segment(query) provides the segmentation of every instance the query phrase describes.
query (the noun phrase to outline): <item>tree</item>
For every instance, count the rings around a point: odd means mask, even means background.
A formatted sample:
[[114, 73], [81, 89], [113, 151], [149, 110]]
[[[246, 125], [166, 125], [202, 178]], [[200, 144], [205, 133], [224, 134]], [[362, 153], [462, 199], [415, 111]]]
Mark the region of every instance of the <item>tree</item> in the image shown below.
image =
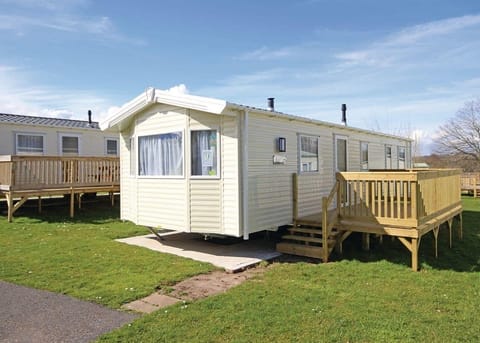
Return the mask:
[[469, 169], [477, 169], [480, 165], [480, 99], [466, 102], [464, 106], [456, 113], [454, 117], [448, 120], [446, 124], [440, 126], [438, 138], [435, 140], [436, 152], [442, 155], [447, 155], [453, 160], [458, 161], [459, 166]]

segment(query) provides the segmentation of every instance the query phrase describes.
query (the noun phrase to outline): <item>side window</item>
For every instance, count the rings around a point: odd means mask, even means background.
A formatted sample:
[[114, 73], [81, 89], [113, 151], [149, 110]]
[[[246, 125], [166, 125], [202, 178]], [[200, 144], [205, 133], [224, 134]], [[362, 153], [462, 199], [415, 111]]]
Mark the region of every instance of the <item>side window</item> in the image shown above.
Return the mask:
[[361, 142], [360, 145], [360, 164], [361, 170], [367, 170], [369, 169], [368, 162], [368, 143], [366, 142]]
[[215, 130], [200, 130], [196, 131], [191, 131], [191, 176], [218, 176], [218, 163], [219, 165], [218, 156], [219, 158], [218, 149], [218, 132]]
[[78, 155], [79, 153], [79, 137], [75, 136], [61, 135], [61, 151], [62, 155]]
[[138, 137], [138, 175], [143, 176], [183, 176], [183, 132], [173, 132], [169, 133]]
[[107, 155], [116, 156], [118, 156], [118, 140], [116, 139], [110, 138], [106, 138], [105, 143], [105, 150]]
[[300, 154], [300, 172], [315, 172], [319, 170], [318, 164], [319, 166], [318, 141], [319, 141], [318, 137], [312, 136], [300, 135], [299, 139], [300, 141], [299, 148], [300, 146], [299, 156]]
[[398, 168], [401, 169], [405, 169], [406, 153], [405, 147], [399, 146], [398, 149]]
[[386, 146], [385, 150], [386, 162], [386, 169], [392, 169], [392, 147], [390, 146]]

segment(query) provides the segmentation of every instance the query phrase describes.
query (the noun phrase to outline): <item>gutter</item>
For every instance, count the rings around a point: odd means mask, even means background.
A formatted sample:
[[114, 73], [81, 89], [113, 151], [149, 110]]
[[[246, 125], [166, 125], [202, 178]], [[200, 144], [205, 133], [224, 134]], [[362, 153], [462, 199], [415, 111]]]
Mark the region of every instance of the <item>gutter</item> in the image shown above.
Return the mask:
[[249, 214], [248, 211], [248, 200], [249, 196], [248, 181], [248, 125], [249, 111], [245, 109], [243, 111], [244, 114], [242, 124], [242, 138], [241, 155], [242, 177], [242, 213], [243, 235], [243, 240], [249, 240], [248, 223]]

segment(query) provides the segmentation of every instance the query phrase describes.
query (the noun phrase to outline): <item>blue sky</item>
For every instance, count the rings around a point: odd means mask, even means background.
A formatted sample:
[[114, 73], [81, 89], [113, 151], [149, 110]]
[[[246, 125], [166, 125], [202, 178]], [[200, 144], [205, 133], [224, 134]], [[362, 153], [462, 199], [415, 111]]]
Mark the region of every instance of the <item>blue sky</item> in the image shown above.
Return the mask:
[[93, 109], [95, 119], [100, 120], [149, 86], [218, 98], [247, 105], [266, 107], [266, 97], [276, 97], [276, 110], [339, 123], [341, 103], [348, 104], [348, 125], [391, 133], [419, 137], [421, 150], [426, 153], [439, 125], [444, 123], [467, 101], [480, 98], [480, 1], [404, 0], [392, 1], [365, 0], [229, 1], [211, 0], [141, 1], [39, 0], [0, 0], [0, 112], [76, 118], [86, 118], [87, 109]]

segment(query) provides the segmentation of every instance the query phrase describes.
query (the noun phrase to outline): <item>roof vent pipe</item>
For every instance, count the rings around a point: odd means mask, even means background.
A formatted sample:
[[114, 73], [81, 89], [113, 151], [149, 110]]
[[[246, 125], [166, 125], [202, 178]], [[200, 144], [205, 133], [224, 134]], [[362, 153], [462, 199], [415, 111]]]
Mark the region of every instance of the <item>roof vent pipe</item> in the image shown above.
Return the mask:
[[276, 98], [271, 97], [269, 98], [267, 98], [267, 108], [269, 111], [273, 111], [275, 110], [274, 107], [274, 99]]
[[88, 110], [88, 118], [89, 126], [93, 125], [92, 124], [92, 114], [91, 110]]
[[347, 108], [346, 104], [342, 104], [341, 108], [342, 112], [342, 121], [341, 119], [342, 123], [346, 126], [347, 125], [346, 112]]

